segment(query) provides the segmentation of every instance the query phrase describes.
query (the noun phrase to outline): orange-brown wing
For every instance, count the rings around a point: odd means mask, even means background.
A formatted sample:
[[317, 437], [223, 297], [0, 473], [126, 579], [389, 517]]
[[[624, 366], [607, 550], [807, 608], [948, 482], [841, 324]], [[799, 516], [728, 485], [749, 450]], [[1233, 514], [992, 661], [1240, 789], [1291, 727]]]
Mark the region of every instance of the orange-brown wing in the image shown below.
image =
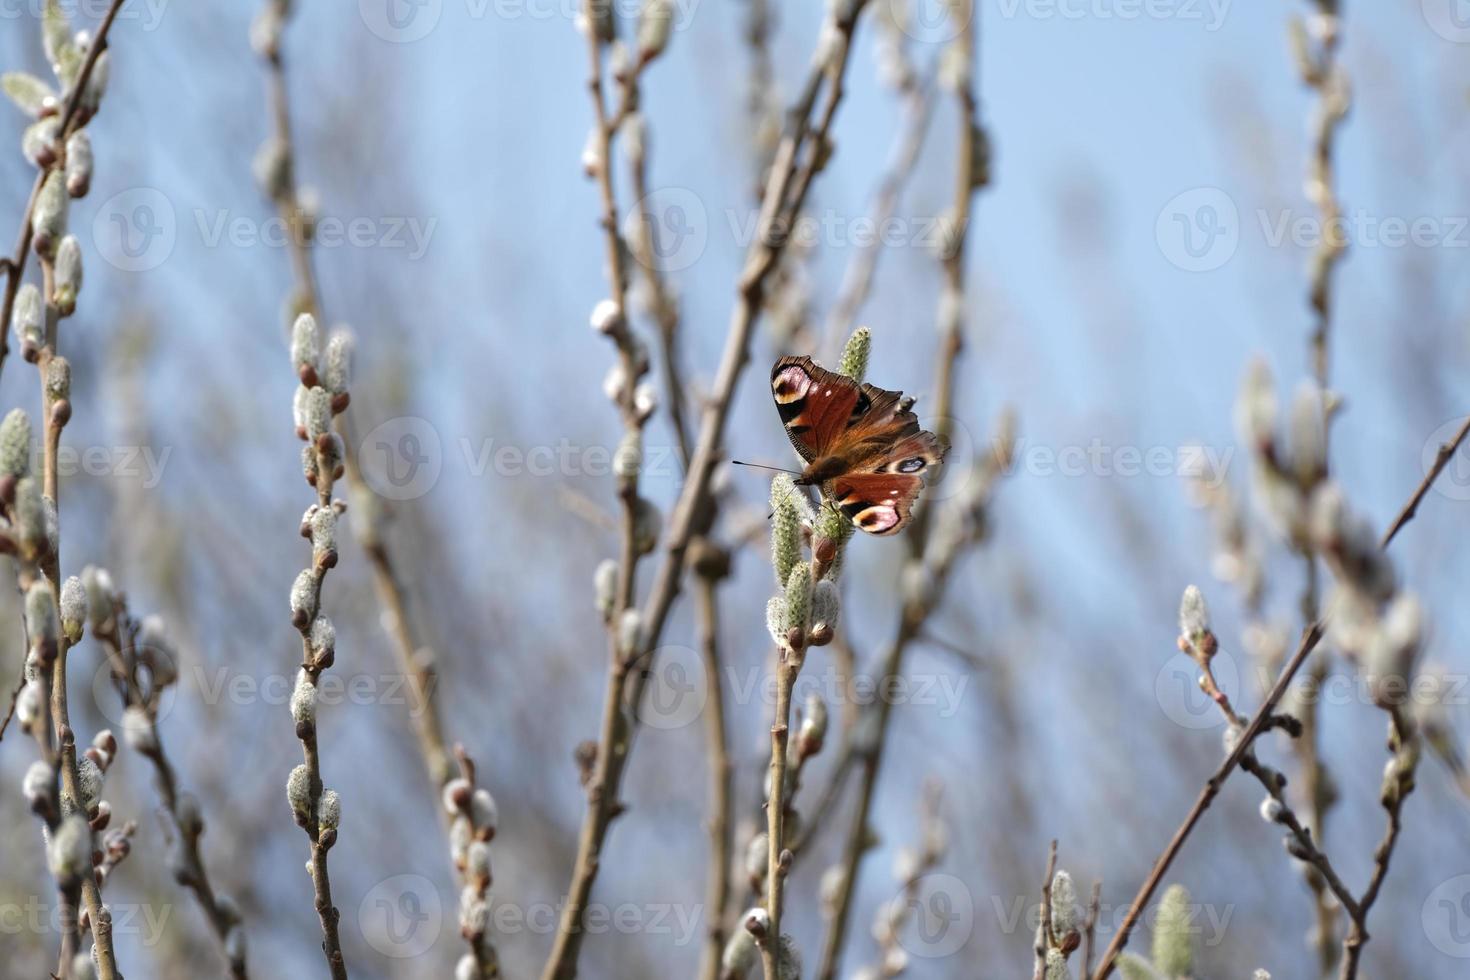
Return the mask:
[[856, 473], [842, 476], [831, 481], [829, 494], [832, 502], [857, 528], [871, 534], [883, 536], [894, 534], [901, 530], [910, 520], [913, 504], [923, 487], [923, 480], [916, 475], [893, 473]]
[[861, 530], [878, 535], [895, 534], [909, 522], [913, 505], [925, 485], [921, 474], [942, 461], [948, 447], [933, 433], [922, 430], [891, 445], [881, 454], [864, 461], [861, 468], [831, 480], [829, 495], [837, 507]]
[[835, 452], [849, 426], [866, 412], [870, 399], [853, 379], [818, 367], [809, 356], [787, 356], [777, 361], [772, 371], [771, 381], [773, 396], [787, 434], [798, 453], [808, 462], [831, 455]]

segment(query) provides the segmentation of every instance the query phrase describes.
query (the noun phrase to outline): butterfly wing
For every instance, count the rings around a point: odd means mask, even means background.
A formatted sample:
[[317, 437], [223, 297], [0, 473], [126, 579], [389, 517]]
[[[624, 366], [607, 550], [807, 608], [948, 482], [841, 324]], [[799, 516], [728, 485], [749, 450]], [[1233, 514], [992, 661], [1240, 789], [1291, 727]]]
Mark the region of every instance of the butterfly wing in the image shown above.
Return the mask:
[[871, 400], [853, 379], [818, 367], [809, 356], [788, 356], [776, 361], [771, 378], [773, 396], [787, 434], [798, 453], [808, 463], [831, 455], [850, 425], [865, 412]]
[[772, 394], [792, 445], [806, 462], [822, 474], [824, 494], [860, 529], [880, 536], [896, 533], [909, 521], [913, 504], [924, 486], [921, 473], [939, 464], [948, 448], [935, 434], [923, 430], [899, 392], [889, 391], [819, 367], [806, 355], [778, 359], [772, 372]]
[[889, 444], [884, 451], [864, 461], [860, 468], [831, 480], [828, 497], [860, 530], [877, 535], [895, 534], [909, 522], [914, 503], [925, 485], [922, 473], [941, 462], [948, 448], [939, 437], [928, 431], [920, 430], [903, 439]]
[[915, 475], [888, 473], [856, 473], [842, 476], [831, 481], [828, 495], [834, 505], [859, 529], [875, 535], [884, 536], [897, 533], [910, 519], [913, 504], [923, 487], [923, 480]]

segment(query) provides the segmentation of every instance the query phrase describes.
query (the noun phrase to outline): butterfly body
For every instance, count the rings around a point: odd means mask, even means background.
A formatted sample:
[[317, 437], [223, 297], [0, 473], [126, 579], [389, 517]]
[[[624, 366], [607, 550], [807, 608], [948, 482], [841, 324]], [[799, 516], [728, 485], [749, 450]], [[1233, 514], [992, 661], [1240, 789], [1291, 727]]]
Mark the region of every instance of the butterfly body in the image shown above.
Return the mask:
[[771, 379], [773, 396], [791, 443], [807, 465], [794, 483], [819, 487], [824, 497], [860, 529], [878, 535], [896, 534], [910, 519], [912, 507], [924, 485], [922, 473], [942, 462], [947, 446], [933, 433], [922, 430], [911, 410], [912, 399], [819, 367], [808, 356], [782, 357], [774, 366]]

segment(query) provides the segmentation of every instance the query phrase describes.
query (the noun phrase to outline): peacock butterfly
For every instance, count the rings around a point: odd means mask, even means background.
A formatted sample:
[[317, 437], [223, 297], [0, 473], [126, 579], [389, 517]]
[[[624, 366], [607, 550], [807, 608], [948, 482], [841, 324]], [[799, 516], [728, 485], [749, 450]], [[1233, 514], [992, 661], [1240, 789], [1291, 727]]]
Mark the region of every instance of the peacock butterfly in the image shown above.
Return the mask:
[[775, 403], [789, 438], [806, 465], [795, 484], [818, 486], [826, 499], [861, 530], [876, 535], [894, 535], [908, 523], [914, 503], [924, 486], [922, 473], [942, 462], [948, 447], [935, 433], [922, 430], [911, 409], [912, 399], [816, 366], [809, 356], [786, 356], [776, 362], [770, 379]]

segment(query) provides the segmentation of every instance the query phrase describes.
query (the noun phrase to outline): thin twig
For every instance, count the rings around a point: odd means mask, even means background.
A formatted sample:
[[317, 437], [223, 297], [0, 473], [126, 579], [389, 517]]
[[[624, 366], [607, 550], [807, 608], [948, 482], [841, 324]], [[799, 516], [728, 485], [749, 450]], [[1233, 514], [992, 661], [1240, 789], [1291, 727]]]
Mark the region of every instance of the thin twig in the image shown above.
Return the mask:
[[1155, 862], [1144, 882], [1127, 906], [1127, 911], [1116, 935], [1105, 951], [1098, 968], [1093, 974], [1093, 980], [1102, 980], [1110, 975], [1134, 928], [1178, 853], [1230, 774], [1235, 770], [1267, 723], [1294, 676], [1323, 637], [1323, 628], [1320, 621], [1305, 632], [1296, 651], [1287, 663], [1260, 707], [1238, 738], [1235, 747], [1207, 781], [1184, 820]]
[[[617, 799], [630, 747], [630, 728], [637, 720], [625, 706], [639, 704], [649, 674], [640, 667], [657, 645], [686, 571], [686, 556], [693, 541], [708, 525], [714, 471], [723, 454], [723, 437], [740, 376], [748, 360], [753, 327], [760, 311], [765, 281], [785, 246], [788, 236], [774, 234], [800, 212], [814, 170], [808, 169], [804, 181], [796, 180], [800, 149], [808, 143], [819, 149], [825, 140], [842, 93], [841, 81], [848, 63], [852, 37], [866, 0], [846, 5], [833, 25], [842, 43], [832, 65], [815, 65], [793, 110], [770, 175], [758, 225], [759, 234], [751, 246], [739, 284], [738, 296], [714, 388], [706, 405], [686, 480], [670, 521], [664, 557], [640, 617], [640, 628], [633, 651], [612, 657], [597, 753], [588, 787], [588, 811], [584, 819], [565, 910], [543, 977], [547, 980], [569, 980], [574, 977], [583, 934], [582, 917], [601, 863], [602, 849], [610, 823], [622, 809]], [[809, 122], [824, 79], [828, 81], [828, 101], [815, 127]], [[619, 583], [619, 599], [631, 595], [631, 583]], [[624, 562], [619, 578], [627, 574], [629, 563]]]
[[1450, 441], [1440, 445], [1433, 464], [1385, 533], [1380, 544], [1386, 548], [1398, 533], [1416, 514], [1419, 506], [1441, 473], [1470, 433], [1470, 417], [1467, 417]]
[[708, 572], [699, 574], [696, 586], [696, 613], [707, 688], [704, 712], [710, 774], [710, 805], [709, 830], [711, 845], [708, 863], [705, 917], [707, 924], [706, 947], [701, 964], [700, 977], [704, 980], [718, 980], [725, 941], [725, 915], [730, 895], [729, 880], [733, 837], [731, 824], [733, 765], [729, 753], [721, 677], [723, 666], [720, 653], [717, 590], [718, 577]]

